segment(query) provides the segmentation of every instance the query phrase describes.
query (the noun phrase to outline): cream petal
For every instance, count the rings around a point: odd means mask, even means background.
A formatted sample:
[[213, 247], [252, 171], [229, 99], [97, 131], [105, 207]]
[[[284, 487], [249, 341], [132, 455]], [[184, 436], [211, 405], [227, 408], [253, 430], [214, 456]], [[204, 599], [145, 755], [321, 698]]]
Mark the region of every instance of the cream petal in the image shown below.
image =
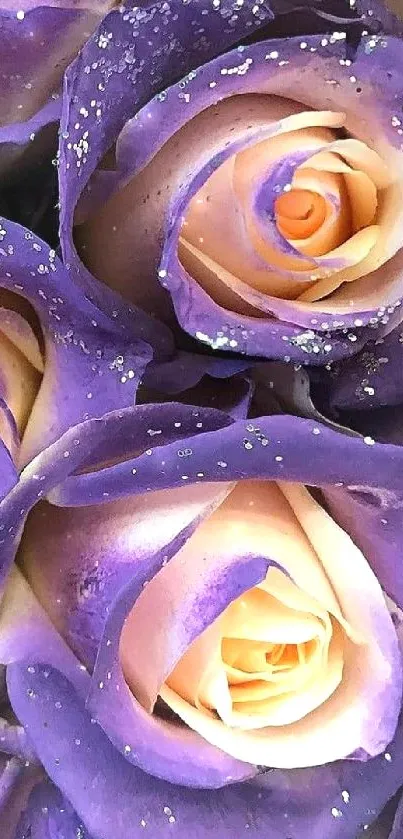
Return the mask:
[[40, 380], [38, 371], [34, 369], [26, 358], [5, 335], [0, 332], [0, 382], [4, 382], [4, 398], [14, 418], [17, 427], [20, 433], [24, 430], [38, 389]]
[[[223, 635], [227, 638], [240, 638], [255, 641], [265, 641], [269, 644], [299, 644], [323, 634], [324, 628], [322, 621], [323, 609], [320, 605], [297, 590], [294, 595], [295, 586], [283, 573], [274, 568], [269, 570], [266, 581], [240, 597], [227, 608], [222, 626]], [[285, 589], [289, 592], [289, 602], [293, 597], [295, 605], [286, 604], [280, 599]]]
[[[285, 271], [306, 271], [314, 268], [314, 264], [296, 254], [292, 255], [279, 248], [279, 243], [270, 240], [267, 236], [263, 237], [261, 230], [257, 226], [257, 222], [254, 204], [255, 193], [261, 185], [266, 173], [270, 172], [271, 167], [284, 157], [295, 155], [305, 150], [314, 153], [315, 149], [319, 149], [332, 141], [332, 134], [324, 128], [307, 128], [300, 131], [294, 131], [283, 135], [278, 134], [237, 154], [235, 159], [233, 179], [234, 191], [241, 205], [247, 232], [254, 249], [267, 264], [268, 271], [271, 267], [277, 267]], [[266, 287], [260, 289], [269, 294], [271, 290], [266, 281]]]
[[[217, 303], [227, 309], [246, 315], [258, 317], [262, 317], [262, 312], [244, 297], [244, 293], [248, 297], [248, 289], [243, 282], [197, 248], [184, 239], [180, 239], [178, 250], [180, 261], [188, 272]], [[283, 279], [281, 287], [286, 291], [288, 282]], [[249, 297], [254, 298], [252, 293]]]
[[344, 179], [349, 196], [352, 215], [353, 230], [357, 231], [370, 225], [374, 221], [378, 203], [377, 190], [372, 180], [364, 172], [352, 172], [344, 174]]
[[[32, 366], [36, 368], [40, 373], [44, 373], [44, 361], [37, 337], [29, 323], [29, 316], [30, 314], [28, 306], [24, 306], [25, 301], [21, 301], [21, 314], [17, 311], [12, 310], [5, 308], [0, 308], [0, 330], [26, 358]], [[1, 305], [5, 292], [0, 289], [0, 305]], [[18, 299], [14, 294], [12, 298]], [[26, 316], [23, 314], [25, 309]]]
[[[297, 295], [308, 285], [312, 285], [311, 274], [306, 275], [301, 272], [299, 277], [295, 280], [296, 274], [290, 275], [265, 271], [260, 276], [258, 282], [255, 274], [253, 278], [254, 286], [241, 280], [238, 276], [228, 271], [219, 263], [209, 257], [204, 252], [182, 239], [179, 244], [179, 253], [181, 261], [186, 269], [200, 284], [211, 297], [226, 308], [257, 317], [261, 317], [263, 312], [270, 309], [270, 298], [265, 299], [266, 290], [280, 297], [293, 299]], [[256, 290], [259, 281], [260, 289]], [[251, 275], [247, 275], [249, 281]]]
[[374, 184], [377, 189], [384, 189], [392, 184], [396, 178], [385, 162], [377, 152], [365, 143], [357, 139], [349, 138], [334, 141], [330, 146], [328, 151], [339, 154], [352, 168], [362, 172], [367, 175]]
[[357, 232], [346, 242], [341, 246], [321, 257], [323, 264], [330, 263], [334, 260], [345, 261], [347, 270], [350, 266], [355, 266], [352, 270], [340, 271], [331, 275], [327, 278], [320, 279], [313, 285], [299, 295], [298, 300], [305, 302], [313, 302], [322, 299], [339, 287], [344, 282], [350, 283], [358, 277], [362, 276], [364, 260], [370, 255], [379, 239], [381, 229], [379, 225], [372, 225]]

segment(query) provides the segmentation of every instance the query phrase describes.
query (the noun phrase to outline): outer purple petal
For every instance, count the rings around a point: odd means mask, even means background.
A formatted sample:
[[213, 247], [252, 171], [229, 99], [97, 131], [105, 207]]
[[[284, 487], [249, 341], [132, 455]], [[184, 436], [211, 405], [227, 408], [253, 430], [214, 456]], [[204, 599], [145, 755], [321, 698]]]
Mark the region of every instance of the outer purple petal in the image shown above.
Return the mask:
[[398, 605], [403, 607], [403, 581], [401, 571], [401, 550], [403, 535], [402, 511], [403, 507], [403, 493], [361, 484], [360, 470], [357, 470], [356, 479], [359, 483], [350, 484], [345, 488], [330, 487], [323, 490], [324, 498], [336, 520], [352, 537], [373, 568], [383, 588]]
[[[387, 758], [379, 756], [359, 768], [353, 763], [322, 767], [318, 775], [314, 770], [287, 772], [271, 771], [258, 782], [227, 787], [218, 791], [194, 790], [171, 785], [144, 774], [121, 757], [96, 725], [92, 725], [89, 717], [68, 682], [53, 670], [46, 679], [43, 666], [33, 667], [30, 673], [15, 664], [8, 673], [9, 689], [15, 711], [29, 728], [40, 758], [51, 778], [70, 802], [94, 839], [116, 839], [117, 835], [134, 839], [143, 835], [146, 828], [162, 839], [174, 833], [180, 839], [191, 834], [194, 839], [233, 839], [234, 834], [244, 839], [253, 835], [260, 839], [306, 839], [307, 834], [313, 839], [355, 839], [358, 831], [373, 820], [402, 782], [403, 769], [401, 756], [403, 752], [402, 731], [398, 731]], [[34, 692], [36, 699], [30, 698], [28, 692]]]
[[[192, 483], [237, 480], [256, 477], [277, 480], [290, 480], [310, 485], [323, 486], [340, 483], [355, 484], [358, 473], [363, 485], [387, 487], [394, 490], [403, 489], [403, 475], [401, 468], [403, 449], [398, 446], [375, 443], [370, 439], [343, 434], [307, 419], [283, 415], [256, 418], [251, 421], [238, 421], [213, 433], [203, 433], [203, 425], [192, 436], [180, 438], [174, 443], [160, 446], [156, 442], [147, 452], [115, 465], [95, 472], [67, 478], [63, 484], [49, 493], [49, 501], [65, 506], [79, 506], [91, 503], [102, 503], [107, 491], [110, 499], [157, 489], [183, 486], [184, 482]], [[191, 454], [184, 463], [178, 452], [179, 448], [191, 448]], [[112, 415], [104, 421], [111, 430], [119, 421], [118, 417]], [[156, 419], [158, 409], [154, 406]], [[105, 441], [105, 454], [108, 449]]]
[[[403, 798], [401, 798], [399, 803], [397, 809], [393, 823], [392, 831], [389, 836], [389, 839], [399, 839], [399, 837], [403, 835]], [[382, 839], [382, 837], [379, 838]]]
[[355, 358], [338, 365], [327, 378], [326, 387], [330, 407], [337, 411], [367, 411], [384, 406], [396, 406], [403, 403], [403, 331], [401, 327], [397, 327], [385, 337], [369, 343], [362, 352], [358, 353]]
[[218, 359], [213, 357], [178, 351], [168, 362], [151, 362], [145, 370], [137, 396], [137, 402], [161, 402], [173, 397], [179, 401], [195, 405], [216, 408], [235, 418], [247, 417], [254, 390], [254, 386], [249, 368], [251, 363], [230, 359]]
[[[64, 672], [84, 697], [88, 688], [88, 675], [52, 625], [49, 618], [36, 599], [31, 589], [18, 570], [14, 568], [11, 572], [2, 595], [0, 651], [0, 663], [6, 665], [15, 662], [38, 660], [47, 662]], [[18, 731], [4, 730], [6, 751], [27, 756], [33, 753], [29, 742]], [[21, 614], [25, 619], [21, 622]]]
[[48, 781], [44, 781], [34, 787], [28, 800], [27, 805], [19, 820], [14, 839], [25, 839], [30, 836], [34, 839], [91, 839], [89, 834], [69, 803], [55, 786]]

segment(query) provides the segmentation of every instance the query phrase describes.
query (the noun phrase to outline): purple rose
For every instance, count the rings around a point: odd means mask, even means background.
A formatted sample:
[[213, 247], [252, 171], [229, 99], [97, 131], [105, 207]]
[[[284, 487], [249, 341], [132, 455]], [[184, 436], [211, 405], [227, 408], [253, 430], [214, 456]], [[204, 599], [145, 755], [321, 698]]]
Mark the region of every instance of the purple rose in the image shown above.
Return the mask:
[[[280, 405], [298, 401], [307, 376], [283, 374], [281, 365], [263, 365], [253, 374], [236, 372], [231, 409], [220, 409], [229, 398], [216, 387], [216, 408], [203, 407], [212, 375], [218, 375], [218, 363], [200, 381], [201, 362], [195, 359], [194, 387], [179, 401], [137, 405], [78, 422], [29, 463], [1, 506], [3, 575], [16, 555], [17, 563], [6, 579], [0, 616], [0, 650], [6, 673], [8, 699], [20, 725], [7, 728], [6, 748], [18, 765], [25, 760], [36, 765], [34, 780], [20, 776], [27, 804], [6, 805], [7, 819], [20, 812], [17, 838], [37, 829], [39, 838], [50, 831], [99, 839], [142, 836], [146, 829], [160, 835], [233, 836], [304, 839], [308, 836], [355, 839], [375, 818], [403, 782], [402, 733], [397, 723], [401, 700], [399, 547], [379, 540], [384, 526], [377, 516], [368, 525], [374, 548], [370, 560], [339, 525], [349, 487], [357, 481], [390, 499], [402, 490], [401, 448], [337, 430], [328, 422], [284, 414]], [[113, 371], [103, 381], [103, 406], [113, 402]], [[157, 387], [158, 362], [142, 387]], [[241, 398], [241, 382], [249, 383], [249, 399]], [[164, 361], [162, 377], [166, 382], [169, 362]]]
[[63, 104], [60, 177], [63, 253], [72, 275], [94, 291], [93, 274], [143, 308], [173, 323], [175, 316], [183, 330], [211, 348], [252, 355], [321, 364], [355, 353], [374, 333], [381, 335], [400, 319], [401, 273], [402, 130], [399, 103], [403, 55], [402, 26], [380, 3], [336, 1], [329, 10], [318, 0], [304, 13], [298, 2], [244, 3], [217, 2], [212, 9], [199, 0], [168, 14], [165, 4], [111, 11], [67, 73]]

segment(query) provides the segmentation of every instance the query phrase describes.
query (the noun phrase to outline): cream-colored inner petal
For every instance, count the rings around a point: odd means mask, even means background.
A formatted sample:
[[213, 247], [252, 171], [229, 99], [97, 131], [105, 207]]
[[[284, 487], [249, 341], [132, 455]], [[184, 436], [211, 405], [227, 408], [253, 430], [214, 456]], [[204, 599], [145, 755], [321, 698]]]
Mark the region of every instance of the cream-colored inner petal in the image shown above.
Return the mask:
[[26, 356], [0, 331], [0, 380], [3, 386], [0, 392], [14, 418], [18, 431], [22, 434], [28, 419], [40, 382], [40, 373], [31, 365]]
[[341, 682], [343, 670], [343, 631], [339, 623], [311, 596], [297, 587], [284, 573], [276, 569], [270, 569], [263, 584], [251, 589], [232, 603], [215, 623], [192, 644], [167, 680], [166, 685], [202, 712], [218, 714], [225, 725], [246, 730], [291, 724], [322, 704], [334, 691]]

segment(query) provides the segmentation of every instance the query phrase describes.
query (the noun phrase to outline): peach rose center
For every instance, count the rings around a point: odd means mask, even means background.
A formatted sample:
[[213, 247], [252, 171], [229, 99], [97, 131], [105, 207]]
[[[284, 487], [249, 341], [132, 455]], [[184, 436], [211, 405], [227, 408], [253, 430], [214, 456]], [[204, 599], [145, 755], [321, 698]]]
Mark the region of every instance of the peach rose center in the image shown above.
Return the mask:
[[346, 136], [344, 129], [345, 114], [332, 112], [298, 112], [291, 115], [285, 100], [268, 99], [266, 107], [271, 128], [270, 136], [235, 153], [214, 171], [191, 199], [183, 219], [178, 250], [180, 261], [189, 274], [220, 304], [247, 314], [257, 314], [259, 307], [265, 309], [265, 297], [279, 298], [312, 304], [330, 296], [339, 289], [373, 272], [396, 253], [400, 243], [396, 236], [395, 221], [402, 190], [396, 188], [396, 178], [378, 152], [357, 138]]

